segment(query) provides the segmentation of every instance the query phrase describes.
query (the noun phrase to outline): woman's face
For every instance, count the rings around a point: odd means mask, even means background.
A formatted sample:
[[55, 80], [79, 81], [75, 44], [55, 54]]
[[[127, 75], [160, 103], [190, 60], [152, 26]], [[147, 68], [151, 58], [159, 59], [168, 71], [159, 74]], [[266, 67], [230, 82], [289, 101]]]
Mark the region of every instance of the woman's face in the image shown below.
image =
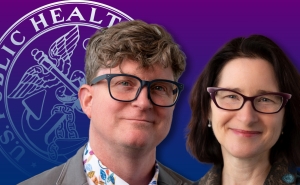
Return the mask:
[[[246, 101], [244, 105], [240, 110], [234, 111], [222, 110], [217, 107], [212, 100], [211, 103], [211, 113], [209, 118], [212, 122], [212, 129], [218, 141], [221, 145], [222, 153], [225, 160], [228, 155], [239, 158], [268, 157], [270, 149], [277, 141], [280, 136], [282, 129], [284, 113], [284, 109], [277, 113], [273, 114], [265, 114], [257, 112], [254, 110], [250, 101]], [[279, 88], [276, 79], [272, 65], [268, 62], [259, 58], [238, 58], [228, 62], [221, 71], [219, 75], [219, 83], [215, 86], [234, 90], [246, 96], [253, 96], [258, 95], [263, 92], [279, 92]]]

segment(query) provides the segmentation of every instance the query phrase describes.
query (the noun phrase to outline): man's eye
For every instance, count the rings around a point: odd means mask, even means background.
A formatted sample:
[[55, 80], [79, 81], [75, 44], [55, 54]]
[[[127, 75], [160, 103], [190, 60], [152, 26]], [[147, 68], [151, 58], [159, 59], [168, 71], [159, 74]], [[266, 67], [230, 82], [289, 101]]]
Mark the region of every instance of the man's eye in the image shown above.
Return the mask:
[[117, 85], [128, 86], [130, 85], [129, 82], [125, 81], [121, 81], [117, 83]]
[[161, 86], [155, 86], [154, 89], [158, 91], [166, 91], [166, 89]]

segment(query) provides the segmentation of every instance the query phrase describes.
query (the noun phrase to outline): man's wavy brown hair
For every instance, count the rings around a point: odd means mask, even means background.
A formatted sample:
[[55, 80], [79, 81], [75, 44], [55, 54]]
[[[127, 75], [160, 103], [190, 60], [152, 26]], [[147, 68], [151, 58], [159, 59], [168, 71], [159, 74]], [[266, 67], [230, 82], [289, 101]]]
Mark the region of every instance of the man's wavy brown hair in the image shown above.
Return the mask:
[[125, 59], [130, 59], [138, 62], [141, 68], [147, 68], [156, 64], [158, 64], [165, 68], [171, 66], [174, 75], [174, 79], [177, 81], [185, 69], [186, 61], [185, 54], [181, 50], [178, 44], [175, 43], [172, 37], [163, 27], [156, 24], [149, 24], [139, 20], [121, 22], [108, 28], [100, 28], [90, 39], [87, 46], [85, 60], [85, 71], [87, 84], [91, 83], [92, 79], [96, 77], [98, 70], [102, 68], [112, 68], [118, 66]]

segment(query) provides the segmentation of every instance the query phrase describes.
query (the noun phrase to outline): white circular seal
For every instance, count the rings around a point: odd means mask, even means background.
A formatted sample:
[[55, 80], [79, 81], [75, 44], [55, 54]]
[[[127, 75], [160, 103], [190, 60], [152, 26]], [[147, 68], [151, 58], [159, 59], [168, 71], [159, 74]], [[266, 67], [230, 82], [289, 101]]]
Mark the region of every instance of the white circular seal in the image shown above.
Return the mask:
[[69, 0], [48, 4], [33, 11], [24, 16], [11, 26], [0, 39], [0, 150], [9, 161], [18, 169], [29, 176], [33, 175], [64, 162], [76, 152], [82, 145], [88, 141], [88, 132], [89, 122], [80, 107], [77, 96], [78, 88], [85, 83], [84, 64], [85, 47], [90, 36], [101, 27], [109, 27], [121, 21], [133, 19], [128, 15], [110, 6], [91, 1]]

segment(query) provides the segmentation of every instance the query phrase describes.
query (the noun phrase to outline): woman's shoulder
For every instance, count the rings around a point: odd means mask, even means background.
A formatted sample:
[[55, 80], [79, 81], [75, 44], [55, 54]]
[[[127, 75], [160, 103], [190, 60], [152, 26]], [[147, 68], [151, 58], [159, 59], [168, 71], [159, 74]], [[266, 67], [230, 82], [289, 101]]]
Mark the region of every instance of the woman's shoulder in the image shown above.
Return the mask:
[[201, 179], [193, 183], [195, 184], [192, 185], [220, 185], [221, 183], [222, 171], [222, 167], [217, 165], [214, 165]]
[[[294, 165], [290, 165], [285, 161], [280, 160], [273, 164], [268, 176], [265, 181], [265, 184], [275, 184], [281, 182], [280, 184], [293, 184], [300, 185], [300, 169], [299, 169]], [[213, 166], [202, 178], [195, 182], [194, 183], [193, 185], [217, 185], [221, 184], [222, 172], [222, 167], [220, 166]]]
[[293, 184], [300, 185], [300, 173], [298, 169], [297, 171], [297, 166], [290, 162], [285, 158], [281, 158], [279, 159], [273, 163], [270, 171], [266, 179], [265, 184], [273, 184], [281, 182], [283, 184]]
[[296, 185], [300, 185], [300, 171], [298, 169], [297, 171], [296, 184]]

